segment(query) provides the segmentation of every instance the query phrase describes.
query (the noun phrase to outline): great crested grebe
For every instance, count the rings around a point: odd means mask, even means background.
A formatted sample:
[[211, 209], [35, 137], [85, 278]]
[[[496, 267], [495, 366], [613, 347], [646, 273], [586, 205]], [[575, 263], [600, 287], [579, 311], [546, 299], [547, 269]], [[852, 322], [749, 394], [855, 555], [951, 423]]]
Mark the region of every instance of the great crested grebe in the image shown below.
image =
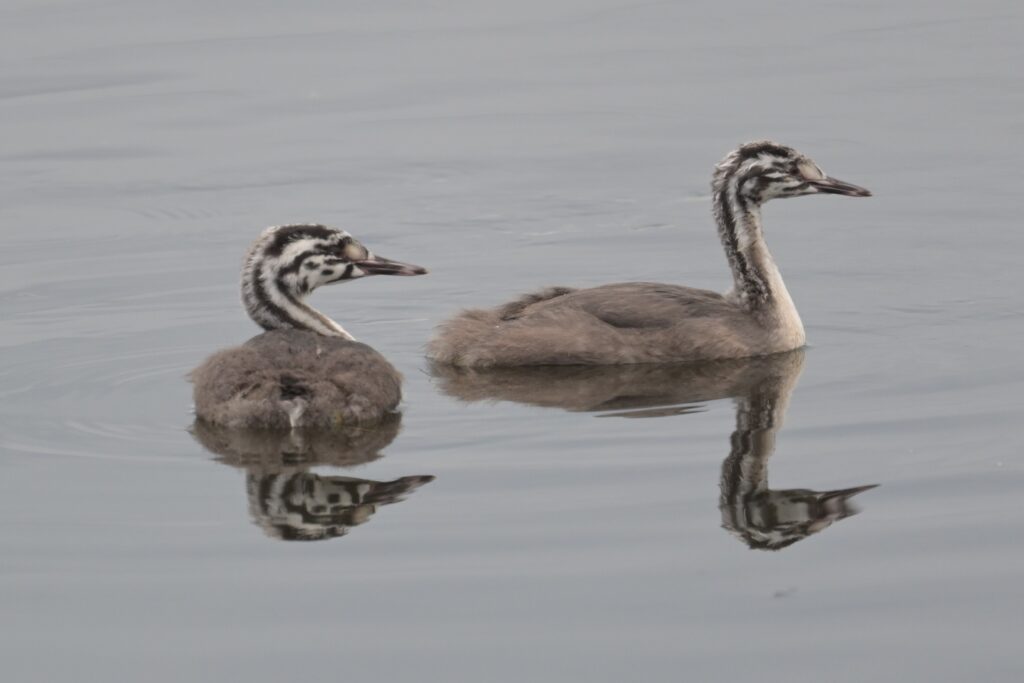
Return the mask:
[[196, 416], [202, 420], [229, 427], [260, 428], [329, 427], [376, 422], [395, 409], [401, 398], [401, 377], [397, 370], [373, 348], [358, 342], [337, 323], [305, 302], [315, 288], [371, 275], [419, 275], [427, 272], [424, 268], [376, 256], [345, 231], [320, 225], [290, 225], [267, 228], [247, 251], [242, 274], [242, 301], [249, 316], [266, 331], [240, 346], [217, 352], [191, 373]]
[[443, 324], [428, 347], [428, 355], [434, 362], [467, 367], [542, 365], [604, 365], [687, 361], [752, 357], [797, 349], [806, 343], [802, 322], [764, 240], [759, 206], [771, 199], [823, 193], [862, 197], [870, 196], [869, 190], [826, 176], [812, 160], [792, 148], [765, 140], [740, 145], [717, 165], [711, 182], [713, 211], [735, 286], [725, 294], [668, 284], [640, 282], [612, 284], [586, 289], [548, 288], [491, 310], [467, 310]]

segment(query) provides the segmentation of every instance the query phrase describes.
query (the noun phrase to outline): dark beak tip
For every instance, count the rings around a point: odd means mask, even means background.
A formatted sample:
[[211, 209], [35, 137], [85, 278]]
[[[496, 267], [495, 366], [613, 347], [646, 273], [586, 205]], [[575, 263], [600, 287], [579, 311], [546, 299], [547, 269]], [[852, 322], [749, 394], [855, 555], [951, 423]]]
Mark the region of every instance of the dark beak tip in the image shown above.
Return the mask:
[[818, 187], [819, 191], [826, 194], [835, 194], [854, 197], [869, 197], [873, 196], [872, 192], [865, 188], [830, 177], [826, 177], [820, 181], [812, 181], [812, 184]]
[[355, 263], [369, 274], [374, 275], [413, 276], [427, 274], [428, 270], [422, 266], [390, 260], [390, 259], [379, 258], [371, 261], [360, 261]]

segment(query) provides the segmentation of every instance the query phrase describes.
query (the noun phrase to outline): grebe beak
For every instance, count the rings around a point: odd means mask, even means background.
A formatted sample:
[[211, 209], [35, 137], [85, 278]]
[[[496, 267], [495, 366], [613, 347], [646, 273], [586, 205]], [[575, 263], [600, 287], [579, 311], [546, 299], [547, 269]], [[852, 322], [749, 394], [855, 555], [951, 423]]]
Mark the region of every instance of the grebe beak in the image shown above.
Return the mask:
[[391, 260], [377, 256], [373, 256], [368, 259], [354, 262], [354, 264], [368, 275], [387, 275], [410, 276], [427, 274], [427, 269], [420, 266]]
[[855, 185], [830, 177], [826, 177], [820, 180], [812, 180], [806, 181], [812, 186], [816, 188], [822, 193], [827, 193], [858, 197], [867, 197], [872, 196], [871, 192], [865, 188]]

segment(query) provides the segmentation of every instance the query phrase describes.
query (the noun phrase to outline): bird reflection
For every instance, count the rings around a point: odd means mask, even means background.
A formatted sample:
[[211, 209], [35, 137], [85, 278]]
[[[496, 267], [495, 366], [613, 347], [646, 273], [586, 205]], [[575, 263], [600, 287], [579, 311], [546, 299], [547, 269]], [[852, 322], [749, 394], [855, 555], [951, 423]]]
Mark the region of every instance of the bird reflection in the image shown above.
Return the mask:
[[190, 429], [195, 439], [222, 462], [246, 470], [246, 489], [252, 521], [270, 537], [282, 540], [321, 540], [343, 536], [352, 527], [365, 523], [374, 515], [379, 506], [400, 502], [413, 491], [435, 478], [429, 475], [406, 476], [392, 481], [383, 482], [345, 476], [325, 475], [310, 471], [313, 466], [353, 467], [377, 459], [399, 432], [401, 415], [395, 414], [374, 427], [326, 431], [293, 430], [279, 431], [230, 429], [197, 420]]
[[804, 364], [804, 351], [798, 351], [750, 359], [667, 365], [531, 367], [477, 370], [441, 365], [431, 365], [431, 372], [443, 392], [462, 401], [503, 400], [538, 406], [599, 413], [599, 417], [650, 418], [699, 412], [707, 401], [733, 397], [736, 403], [736, 427], [730, 438], [731, 449], [722, 466], [719, 503], [723, 527], [753, 549], [779, 550], [828, 527], [834, 522], [859, 512], [849, 499], [875, 485], [827, 491], [800, 489], [771, 490], [768, 485], [768, 462], [792, 392]]

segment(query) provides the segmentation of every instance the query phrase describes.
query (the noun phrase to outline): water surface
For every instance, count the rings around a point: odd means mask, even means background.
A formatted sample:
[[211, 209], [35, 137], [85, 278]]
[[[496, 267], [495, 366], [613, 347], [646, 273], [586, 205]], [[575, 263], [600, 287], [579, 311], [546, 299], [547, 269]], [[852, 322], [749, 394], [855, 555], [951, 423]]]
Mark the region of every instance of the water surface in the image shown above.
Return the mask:
[[[0, 515], [0, 673], [5, 680], [276, 680], [296, 674], [449, 681], [788, 680], [1019, 680], [1020, 672], [1021, 484], [1024, 307], [1018, 284], [1022, 84], [1017, 2], [728, 3], [561, 0], [542, 2], [207, 3], [9, 2], [0, 9], [5, 67], [0, 82], [4, 143], [0, 153]], [[743, 366], [703, 376], [604, 374], [491, 380], [430, 374], [421, 350], [435, 323], [462, 306], [498, 303], [528, 288], [647, 279], [725, 290], [728, 273], [710, 221], [707, 184], [712, 165], [738, 142], [763, 136], [797, 146], [834, 175], [874, 190], [870, 201], [817, 196], [767, 206], [767, 236], [807, 327], [810, 345], [796, 369]], [[428, 278], [375, 278], [318, 292], [312, 301], [391, 359], [406, 376], [404, 416], [387, 431], [338, 442], [232, 443], [193, 431], [186, 373], [208, 354], [254, 334], [236, 299], [241, 252], [264, 225], [313, 220], [346, 227], [378, 253], [431, 267]], [[338, 530], [319, 542], [280, 541], [297, 523]], [[879, 487], [815, 502], [791, 492], [840, 492]]]

